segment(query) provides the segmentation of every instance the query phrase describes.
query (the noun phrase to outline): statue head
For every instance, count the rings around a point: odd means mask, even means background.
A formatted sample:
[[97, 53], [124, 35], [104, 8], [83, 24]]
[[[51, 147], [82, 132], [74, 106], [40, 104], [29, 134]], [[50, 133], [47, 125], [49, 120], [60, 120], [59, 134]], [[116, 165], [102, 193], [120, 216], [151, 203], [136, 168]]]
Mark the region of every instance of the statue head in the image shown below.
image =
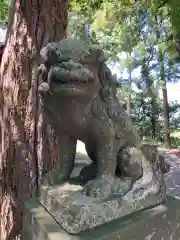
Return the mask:
[[50, 43], [40, 51], [42, 62], [45, 66], [47, 70], [46, 78], [42, 80], [47, 83], [42, 83], [39, 87], [40, 94], [44, 92], [45, 88], [53, 94], [59, 94], [59, 96], [89, 96], [93, 95], [98, 92], [102, 87], [103, 83], [99, 80], [100, 70], [104, 64], [105, 60], [106, 60], [103, 51], [95, 46], [91, 46], [87, 43], [83, 41], [69, 39], [65, 39], [58, 42], [54, 42]]

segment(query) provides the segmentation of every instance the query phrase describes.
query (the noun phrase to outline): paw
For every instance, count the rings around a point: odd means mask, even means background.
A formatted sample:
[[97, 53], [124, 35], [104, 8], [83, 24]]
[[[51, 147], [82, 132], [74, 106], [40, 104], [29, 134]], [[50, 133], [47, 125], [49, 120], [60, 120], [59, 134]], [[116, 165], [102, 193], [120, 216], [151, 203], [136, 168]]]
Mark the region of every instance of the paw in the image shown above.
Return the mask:
[[112, 190], [114, 194], [119, 194], [117, 195], [123, 196], [129, 191], [130, 191], [133, 185], [133, 182], [131, 178], [125, 177], [127, 178], [116, 178], [113, 186], [113, 190]]
[[97, 198], [104, 198], [110, 196], [112, 193], [112, 187], [114, 183], [114, 178], [111, 176], [110, 176], [103, 175], [98, 177], [93, 180], [90, 181], [85, 184], [83, 191], [86, 196], [89, 196]]

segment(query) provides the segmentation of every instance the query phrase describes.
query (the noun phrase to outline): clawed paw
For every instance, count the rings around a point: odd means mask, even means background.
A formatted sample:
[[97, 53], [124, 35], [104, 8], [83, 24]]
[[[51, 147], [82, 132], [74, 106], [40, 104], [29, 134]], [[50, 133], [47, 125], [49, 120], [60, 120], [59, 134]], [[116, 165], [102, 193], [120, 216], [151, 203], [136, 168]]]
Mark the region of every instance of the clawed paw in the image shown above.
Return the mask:
[[112, 187], [114, 182], [114, 178], [109, 176], [107, 176], [101, 175], [103, 176], [98, 177], [95, 179], [90, 181], [85, 184], [84, 189], [83, 191], [85, 195], [97, 198], [104, 198], [110, 196], [112, 193]]
[[131, 190], [133, 184], [132, 183], [132, 179], [130, 178], [125, 178], [121, 179], [119, 178], [115, 178], [111, 176], [107, 176], [103, 175], [99, 177], [86, 183], [84, 187], [84, 193], [85, 195], [97, 198], [105, 198], [113, 194], [117, 194], [121, 196], [124, 196], [127, 192]]
[[115, 194], [119, 194], [117, 195], [124, 196], [130, 189], [131, 191], [131, 189], [133, 185], [132, 179], [127, 177], [128, 178], [116, 178], [115, 182], [113, 186], [113, 193]]

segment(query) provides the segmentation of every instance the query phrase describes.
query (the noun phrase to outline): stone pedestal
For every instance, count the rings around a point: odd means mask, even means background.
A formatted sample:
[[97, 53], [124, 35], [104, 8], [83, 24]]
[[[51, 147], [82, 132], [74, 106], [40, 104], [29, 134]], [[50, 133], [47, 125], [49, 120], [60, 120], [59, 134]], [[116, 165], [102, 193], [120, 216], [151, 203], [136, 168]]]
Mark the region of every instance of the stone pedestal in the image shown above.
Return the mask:
[[155, 207], [151, 209], [136, 213], [130, 215], [120, 219], [81, 233], [77, 235], [71, 235], [66, 232], [54, 219], [45, 209], [39, 202], [35, 200], [31, 200], [25, 203], [24, 209], [23, 230], [23, 240], [91, 240], [107, 240], [111, 239], [116, 240], [168, 240], [176, 240], [180, 239], [180, 200], [176, 199], [172, 197], [168, 197], [166, 204]]
[[[74, 169], [69, 180], [63, 183], [57, 183], [51, 186], [47, 185], [40, 185], [39, 190], [39, 201], [60, 225], [66, 231], [70, 234], [78, 234], [86, 230], [106, 224], [117, 219], [122, 219], [126, 216], [142, 210], [151, 208], [164, 203], [166, 196], [166, 189], [163, 176], [159, 179], [153, 178], [151, 173], [146, 172], [143, 177], [135, 182], [131, 190], [122, 196], [118, 192], [105, 197], [95, 197], [84, 194], [83, 190], [84, 184], [79, 176], [82, 169], [90, 164], [86, 160], [84, 162], [78, 158], [76, 161]], [[92, 169], [87, 168], [88, 170], [85, 175], [88, 176], [88, 172], [93, 173]], [[155, 184], [158, 179], [159, 185]], [[117, 177], [117, 182], [121, 179]], [[115, 181], [113, 186], [116, 186]], [[106, 191], [106, 186], [103, 190]], [[121, 184], [122, 188], [123, 190], [123, 184]], [[126, 186], [125, 182], [124, 186]]]

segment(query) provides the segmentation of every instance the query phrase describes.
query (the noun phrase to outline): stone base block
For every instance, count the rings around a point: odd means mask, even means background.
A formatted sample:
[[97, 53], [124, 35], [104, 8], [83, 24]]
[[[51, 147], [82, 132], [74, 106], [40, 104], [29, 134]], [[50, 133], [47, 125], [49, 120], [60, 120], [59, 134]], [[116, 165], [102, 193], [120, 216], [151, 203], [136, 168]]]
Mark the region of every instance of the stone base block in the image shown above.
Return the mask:
[[[136, 212], [151, 208], [164, 203], [166, 196], [166, 189], [162, 175], [160, 179], [152, 178], [150, 174], [146, 173], [145, 176], [135, 182], [131, 190], [129, 190], [126, 194], [122, 196], [118, 192], [110, 194], [108, 197], [99, 197], [87, 196], [83, 191], [83, 187], [84, 185], [79, 176], [79, 174], [84, 167], [88, 165], [79, 160], [76, 164], [73, 172], [69, 180], [63, 183], [55, 184], [52, 186], [44, 185], [40, 185], [39, 201], [64, 229], [70, 234], [78, 234], [83, 231], [108, 223], [117, 219], [121, 219], [130, 214], [134, 214]], [[102, 185], [102, 181], [99, 186], [106, 191], [106, 187]], [[123, 190], [123, 181], [119, 179], [121, 182], [121, 187]], [[158, 179], [159, 185], [155, 184]], [[114, 181], [115, 189], [119, 183], [116, 185]], [[124, 182], [124, 186], [126, 186], [127, 182]], [[93, 173], [92, 169], [88, 172]], [[88, 171], [85, 175], [87, 176]]]
[[45, 209], [39, 202], [35, 200], [31, 200], [25, 203], [24, 209], [23, 230], [23, 240], [91, 240], [110, 240], [108, 239], [118, 240], [176, 240], [180, 239], [180, 200], [176, 199], [172, 197], [168, 197], [166, 203], [158, 206], [151, 209], [136, 213], [130, 215], [115, 221], [108, 223], [87, 231], [82, 232], [77, 235], [71, 235], [66, 232]]

